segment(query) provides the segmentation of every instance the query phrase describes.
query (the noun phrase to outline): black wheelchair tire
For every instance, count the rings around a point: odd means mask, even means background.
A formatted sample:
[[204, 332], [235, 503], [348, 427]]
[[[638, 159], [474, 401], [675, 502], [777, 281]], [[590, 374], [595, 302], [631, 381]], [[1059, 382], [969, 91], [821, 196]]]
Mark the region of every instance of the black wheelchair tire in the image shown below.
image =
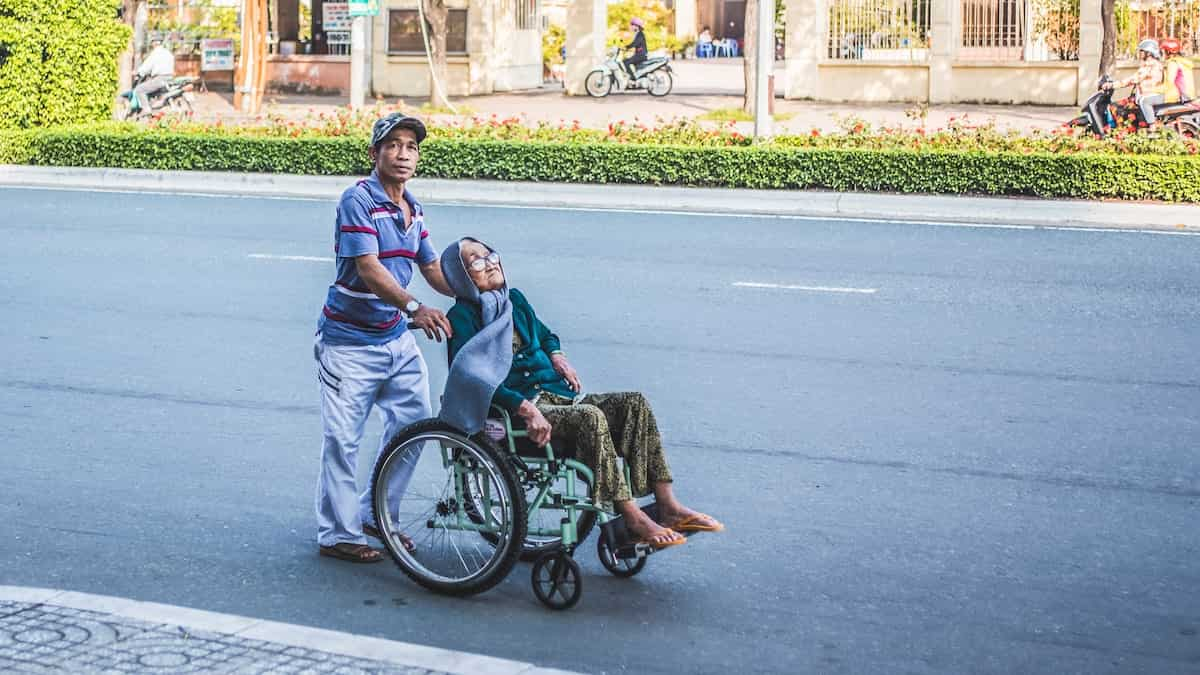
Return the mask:
[[[542, 554], [533, 564], [531, 574], [531, 582], [534, 593], [538, 600], [548, 607], [555, 610], [566, 610], [577, 604], [582, 594], [583, 586], [581, 569], [578, 563], [564, 551]], [[565, 581], [568, 577], [571, 584], [571, 593], [559, 599], [553, 590], [549, 593], [543, 588], [541, 576], [544, 570], [549, 576], [553, 576], [555, 572], [560, 572]]]
[[[387, 464], [388, 458], [416, 437], [423, 434], [434, 432], [453, 435], [471, 442], [495, 468], [500, 479], [511, 496], [515, 513], [512, 519], [513, 530], [505, 549], [499, 553], [501, 559], [489, 573], [479, 578], [462, 582], [445, 582], [427, 577], [403, 563], [403, 558], [394, 548], [395, 544], [385, 537], [383, 542], [393, 560], [404, 574], [423, 587], [442, 594], [461, 597], [477, 594], [490, 589], [507, 577], [517, 562], [525, 536], [527, 521], [524, 491], [510, 458], [494, 446], [483, 433], [468, 436], [450, 425], [436, 418], [419, 421], [403, 429], [392, 438], [379, 458], [372, 473], [372, 486], [377, 485], [382, 471]], [[372, 500], [373, 514], [376, 522], [382, 526], [378, 497]]]
[[617, 559], [609, 547], [605, 536], [602, 532], [598, 537], [597, 544], [597, 555], [601, 563], [610, 574], [620, 578], [630, 578], [641, 572], [646, 565], [648, 557], [640, 557], [632, 566], [625, 565], [621, 559]]

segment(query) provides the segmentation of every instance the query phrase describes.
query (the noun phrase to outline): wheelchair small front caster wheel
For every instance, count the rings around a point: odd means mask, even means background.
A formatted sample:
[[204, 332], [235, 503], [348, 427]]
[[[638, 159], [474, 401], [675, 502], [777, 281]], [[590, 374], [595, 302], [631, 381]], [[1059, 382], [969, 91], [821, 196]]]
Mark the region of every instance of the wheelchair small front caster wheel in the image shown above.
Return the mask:
[[626, 578], [632, 577], [639, 573], [646, 565], [648, 558], [644, 556], [633, 558], [619, 558], [609, 545], [606, 537], [602, 531], [597, 540], [597, 554], [602, 565], [612, 574], [617, 577]]
[[564, 610], [573, 607], [580, 599], [582, 592], [582, 576], [580, 567], [574, 559], [564, 552], [549, 552], [540, 556], [533, 565], [531, 579], [533, 590], [538, 600], [551, 609]]

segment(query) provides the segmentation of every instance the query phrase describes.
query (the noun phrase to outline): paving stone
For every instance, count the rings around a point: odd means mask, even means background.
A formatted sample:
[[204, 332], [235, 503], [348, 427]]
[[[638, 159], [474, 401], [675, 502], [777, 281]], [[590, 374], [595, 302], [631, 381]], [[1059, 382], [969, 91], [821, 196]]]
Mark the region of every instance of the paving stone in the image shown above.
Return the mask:
[[0, 604], [0, 672], [136, 673], [225, 672], [287, 673], [397, 673], [403, 675], [438, 675], [422, 668], [408, 668], [385, 662], [359, 659], [321, 651], [244, 638], [210, 631], [185, 631], [177, 627], [82, 610], [45, 605], [8, 602]]

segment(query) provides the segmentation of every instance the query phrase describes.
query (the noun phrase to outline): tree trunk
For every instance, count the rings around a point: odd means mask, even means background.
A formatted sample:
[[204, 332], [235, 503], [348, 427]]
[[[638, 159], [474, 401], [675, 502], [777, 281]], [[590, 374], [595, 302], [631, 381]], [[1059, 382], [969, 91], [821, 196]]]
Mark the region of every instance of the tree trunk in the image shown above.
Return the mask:
[[[132, 88], [132, 80], [138, 57], [144, 45], [147, 16], [147, 9], [145, 0], [122, 0], [121, 7], [121, 21], [131, 27], [132, 31], [125, 50], [118, 58], [118, 92], [123, 92]], [[114, 107], [114, 119], [119, 119], [120, 109]]]
[[448, 10], [444, 0], [421, 0], [428, 29], [431, 83], [430, 92], [430, 105], [437, 108], [446, 108], [450, 107], [446, 91], [448, 75], [447, 54], [447, 38]]
[[743, 57], [744, 61], [744, 89], [743, 110], [747, 113], [753, 113], [756, 90], [756, 77], [755, 68], [758, 37], [757, 33], [759, 0], [747, 0], [745, 4]]
[[1111, 75], [1115, 65], [1117, 33], [1114, 14], [1115, 0], [1101, 0], [1102, 25], [1103, 29], [1102, 38], [1102, 47], [1099, 70], [1101, 75]]
[[246, 0], [242, 17], [242, 50], [235, 74], [235, 80], [238, 88], [235, 94], [234, 102], [235, 108], [245, 113], [255, 114], [260, 110], [265, 86], [267, 49], [267, 14], [266, 0]]

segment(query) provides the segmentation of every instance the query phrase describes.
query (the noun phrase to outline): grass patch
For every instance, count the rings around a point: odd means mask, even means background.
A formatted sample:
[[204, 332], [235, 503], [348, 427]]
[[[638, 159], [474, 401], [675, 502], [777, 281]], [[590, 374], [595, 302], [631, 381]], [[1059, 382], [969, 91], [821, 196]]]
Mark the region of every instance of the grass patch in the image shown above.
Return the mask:
[[[725, 122], [752, 122], [754, 119], [752, 114], [747, 112], [740, 108], [721, 108], [708, 111], [695, 119], [708, 121]], [[794, 112], [782, 112], [773, 114], [774, 121], [785, 121], [791, 119], [796, 116]]]

